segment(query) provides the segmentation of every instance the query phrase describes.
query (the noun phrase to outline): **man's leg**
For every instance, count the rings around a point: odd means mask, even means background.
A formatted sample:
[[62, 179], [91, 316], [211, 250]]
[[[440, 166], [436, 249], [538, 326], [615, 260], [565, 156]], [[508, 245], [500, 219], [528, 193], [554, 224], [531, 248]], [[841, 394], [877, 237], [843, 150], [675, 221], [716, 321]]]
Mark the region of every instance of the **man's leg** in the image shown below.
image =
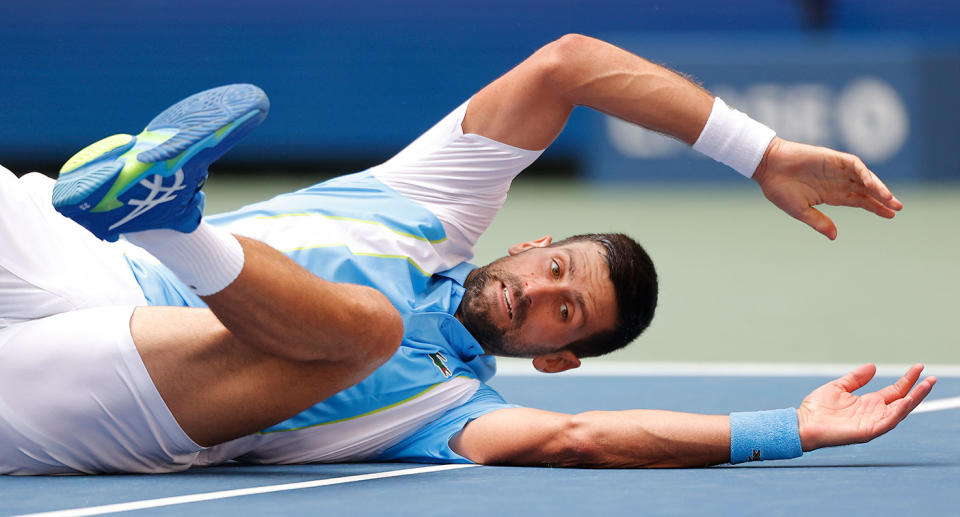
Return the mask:
[[[402, 325], [398, 313], [380, 293], [360, 285], [329, 283], [307, 272], [284, 255], [257, 240], [241, 239], [245, 255], [244, 267], [238, 278], [216, 294], [203, 297], [211, 309], [160, 307], [140, 307], [134, 313], [131, 323], [132, 336], [153, 382], [184, 431], [200, 445], [209, 446], [264, 429], [294, 415], [365, 378], [392, 355], [402, 339]], [[171, 242], [188, 237], [171, 234], [163, 236]]]
[[[14, 325], [0, 331], [0, 474], [35, 474], [123, 472], [165, 472], [189, 468], [201, 446], [211, 446], [269, 427], [362, 380], [393, 354], [402, 334], [397, 314], [379, 293], [359, 286], [328, 283], [304, 271], [280, 253], [257, 241], [244, 240], [245, 266], [239, 277], [218, 293], [207, 298], [215, 310], [183, 307], [102, 307], [72, 311]], [[280, 319], [301, 318], [305, 326], [276, 327], [278, 335], [266, 339], [262, 327], [274, 325], [274, 315]], [[191, 239], [189, 234], [160, 236], [169, 244]], [[341, 321], [326, 317], [347, 310], [357, 318]], [[223, 324], [217, 315], [243, 323]]]
[[54, 206], [101, 238], [112, 239], [121, 234], [157, 257], [209, 304], [209, 309], [149, 307], [137, 309], [131, 320], [131, 333], [151, 379], [183, 430], [200, 445], [212, 445], [268, 427], [363, 379], [392, 355], [402, 338], [402, 323], [398, 312], [380, 292], [361, 286], [328, 282], [315, 276], [269, 246], [249, 239], [240, 239], [200, 221], [206, 167], [263, 119], [269, 104], [261, 91], [249, 85], [231, 85], [193, 95], [159, 114], [139, 136], [117, 135], [87, 147], [65, 165], [53, 194]]

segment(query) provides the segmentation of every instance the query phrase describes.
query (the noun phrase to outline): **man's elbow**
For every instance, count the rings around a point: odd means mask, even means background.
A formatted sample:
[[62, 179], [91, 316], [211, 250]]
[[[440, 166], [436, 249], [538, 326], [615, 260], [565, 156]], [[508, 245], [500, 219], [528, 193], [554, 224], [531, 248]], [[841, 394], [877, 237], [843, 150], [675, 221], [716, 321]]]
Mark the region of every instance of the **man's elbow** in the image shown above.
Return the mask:
[[559, 443], [560, 449], [557, 456], [562, 460], [557, 466], [584, 467], [591, 467], [602, 466], [606, 459], [604, 451], [602, 429], [596, 425], [591, 415], [592, 411], [571, 416], [564, 427]]
[[555, 453], [559, 460], [554, 466], [602, 468], [643, 468], [668, 466], [655, 457], [643, 453], [640, 443], [625, 443], [623, 434], [618, 431], [616, 425], [612, 425], [619, 417], [618, 412], [598, 411], [590, 411], [571, 416], [564, 429], [563, 438], [560, 442], [562, 448]]
[[563, 36], [542, 47], [533, 56], [535, 65], [543, 78], [544, 84], [561, 95], [565, 96], [580, 85], [586, 72], [591, 65], [590, 60], [596, 58], [598, 46], [605, 44], [601, 41], [584, 35], [571, 33]]
[[589, 417], [583, 417], [588, 414], [568, 415], [549, 438], [538, 443], [533, 450], [516, 455], [506, 460], [499, 458], [491, 463], [534, 465], [556, 467], [589, 467], [602, 466], [605, 458], [601, 440], [596, 428], [591, 422]]
[[568, 33], [553, 41], [546, 46], [556, 51], [561, 55], [571, 55], [591, 48], [602, 41], [601, 40], [580, 34], [574, 33]]

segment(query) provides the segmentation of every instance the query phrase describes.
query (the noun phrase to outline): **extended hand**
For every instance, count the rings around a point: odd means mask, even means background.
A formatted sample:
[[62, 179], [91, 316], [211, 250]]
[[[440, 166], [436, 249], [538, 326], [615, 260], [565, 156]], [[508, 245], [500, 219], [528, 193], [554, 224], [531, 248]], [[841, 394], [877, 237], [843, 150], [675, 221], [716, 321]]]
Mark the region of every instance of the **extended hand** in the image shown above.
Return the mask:
[[802, 221], [832, 240], [836, 238], [837, 230], [831, 219], [813, 207], [819, 204], [859, 207], [886, 218], [892, 218], [903, 206], [872, 171], [868, 169], [858, 157], [828, 149], [774, 138], [753, 177], [760, 185], [764, 194], [770, 201], [793, 217]]
[[873, 378], [877, 368], [872, 364], [866, 364], [855, 369], [843, 377], [820, 387], [805, 398], [798, 409], [799, 431], [803, 451], [809, 451], [824, 447], [866, 442], [891, 430], [911, 412], [929, 393], [936, 381], [935, 377], [927, 377], [911, 390], [918, 379], [923, 368], [921, 364], [914, 365], [897, 382], [878, 391], [858, 396], [851, 393], [863, 386]]

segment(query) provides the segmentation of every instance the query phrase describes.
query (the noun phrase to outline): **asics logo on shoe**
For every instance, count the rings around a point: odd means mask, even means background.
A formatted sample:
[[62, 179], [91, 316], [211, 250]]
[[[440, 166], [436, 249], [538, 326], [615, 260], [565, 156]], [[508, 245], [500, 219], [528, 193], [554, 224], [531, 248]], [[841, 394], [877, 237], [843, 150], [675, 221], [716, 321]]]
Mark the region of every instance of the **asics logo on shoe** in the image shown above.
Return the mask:
[[163, 186], [163, 177], [159, 175], [155, 175], [150, 179], [145, 178], [138, 183], [142, 186], [151, 190], [145, 199], [129, 199], [126, 204], [135, 208], [124, 217], [113, 224], [107, 229], [111, 231], [124, 224], [138, 217], [157, 205], [171, 201], [177, 198], [176, 193], [187, 188], [183, 181], [184, 177], [182, 170], [178, 170], [173, 177], [175, 182], [170, 186]]

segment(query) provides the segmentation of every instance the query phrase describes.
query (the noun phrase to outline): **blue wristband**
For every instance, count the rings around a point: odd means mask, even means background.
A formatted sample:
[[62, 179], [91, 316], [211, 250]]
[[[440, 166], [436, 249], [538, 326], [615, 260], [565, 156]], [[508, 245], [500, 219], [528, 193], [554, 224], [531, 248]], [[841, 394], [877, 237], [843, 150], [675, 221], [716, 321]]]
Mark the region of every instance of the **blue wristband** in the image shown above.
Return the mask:
[[734, 464], [753, 461], [794, 458], [803, 455], [802, 447], [800, 441], [796, 408], [783, 409], [767, 411], [730, 413], [731, 440], [730, 455], [730, 463]]

